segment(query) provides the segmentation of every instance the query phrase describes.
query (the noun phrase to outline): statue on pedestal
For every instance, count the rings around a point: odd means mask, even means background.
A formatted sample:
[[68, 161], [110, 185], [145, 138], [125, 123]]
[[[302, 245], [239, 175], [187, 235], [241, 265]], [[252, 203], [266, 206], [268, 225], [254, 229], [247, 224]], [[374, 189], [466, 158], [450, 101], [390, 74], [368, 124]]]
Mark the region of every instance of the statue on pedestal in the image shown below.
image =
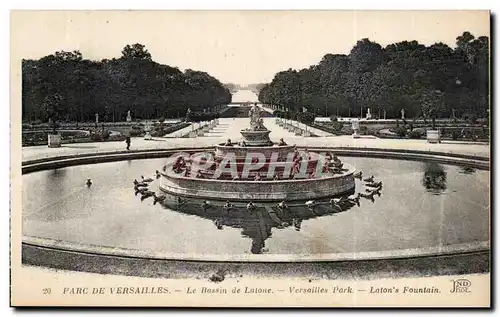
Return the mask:
[[249, 110], [249, 114], [250, 120], [251, 125], [256, 124], [260, 118], [260, 110], [258, 106], [256, 105], [255, 105]]
[[368, 107], [366, 115], [366, 119], [368, 119], [368, 120], [372, 118], [372, 115], [370, 111], [370, 107], [369, 109]]
[[259, 131], [268, 130], [264, 127], [263, 122], [263, 120], [260, 115], [260, 109], [256, 104], [250, 109], [249, 113], [250, 121], [250, 126], [251, 126], [250, 130], [255, 131]]
[[405, 117], [405, 109], [402, 109], [401, 112], [401, 119], [403, 119], [404, 121]]
[[129, 122], [131, 122], [132, 121], [130, 109], [127, 113], [126, 121]]
[[245, 146], [268, 146], [274, 143], [269, 140], [269, 135], [271, 131], [266, 128], [263, 123], [263, 119], [261, 118], [260, 109], [256, 103], [249, 111], [250, 124], [250, 128], [247, 128], [240, 131], [243, 137]]

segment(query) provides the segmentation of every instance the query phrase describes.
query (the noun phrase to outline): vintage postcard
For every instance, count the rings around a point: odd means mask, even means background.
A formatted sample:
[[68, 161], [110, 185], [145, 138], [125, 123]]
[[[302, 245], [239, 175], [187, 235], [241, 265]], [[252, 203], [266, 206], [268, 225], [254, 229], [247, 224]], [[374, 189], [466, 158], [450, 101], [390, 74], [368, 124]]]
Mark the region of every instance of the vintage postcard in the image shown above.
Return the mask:
[[11, 190], [11, 306], [312, 307], [490, 307], [490, 58], [490, 11], [136, 11], [11, 11]]

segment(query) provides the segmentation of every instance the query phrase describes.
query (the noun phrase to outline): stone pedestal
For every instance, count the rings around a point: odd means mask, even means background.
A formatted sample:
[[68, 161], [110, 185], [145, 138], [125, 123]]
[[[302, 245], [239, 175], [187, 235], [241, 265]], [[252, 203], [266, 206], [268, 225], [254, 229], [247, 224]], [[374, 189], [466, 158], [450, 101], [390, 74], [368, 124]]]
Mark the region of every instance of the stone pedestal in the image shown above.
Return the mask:
[[360, 128], [359, 127], [359, 123], [356, 119], [355, 121], [352, 121], [353, 137], [354, 138], [358, 138], [361, 136], [358, 133]]
[[48, 147], [54, 148], [62, 146], [61, 145], [61, 136], [58, 134], [48, 134]]
[[426, 135], [427, 133], [427, 139], [428, 143], [440, 143], [440, 135], [439, 130], [427, 130]]
[[[312, 199], [317, 199], [339, 195], [345, 193], [352, 193], [355, 189], [354, 167], [344, 163], [344, 169], [347, 169], [342, 174], [332, 175], [326, 177], [314, 179], [284, 179], [277, 181], [265, 181], [243, 180], [234, 181], [229, 180], [194, 178], [184, 177], [172, 171], [172, 165], [167, 166], [167, 172], [163, 173], [159, 187], [160, 190], [171, 195], [215, 201], [219, 201], [223, 202], [227, 200], [244, 202], [245, 204], [249, 201], [263, 201], [263, 202], [288, 200], [286, 201], [302, 201]], [[238, 148], [229, 147], [228, 150], [248, 150], [248, 148]], [[274, 148], [269, 148], [271, 153], [277, 150]]]
[[144, 137], [145, 140], [152, 140], [153, 139], [150, 133], [151, 132], [146, 132], [145, 136]]
[[271, 142], [269, 136], [269, 135], [271, 131], [269, 130], [256, 131], [246, 130], [241, 130], [240, 132], [242, 135], [246, 144], [249, 146], [266, 146], [270, 144]]

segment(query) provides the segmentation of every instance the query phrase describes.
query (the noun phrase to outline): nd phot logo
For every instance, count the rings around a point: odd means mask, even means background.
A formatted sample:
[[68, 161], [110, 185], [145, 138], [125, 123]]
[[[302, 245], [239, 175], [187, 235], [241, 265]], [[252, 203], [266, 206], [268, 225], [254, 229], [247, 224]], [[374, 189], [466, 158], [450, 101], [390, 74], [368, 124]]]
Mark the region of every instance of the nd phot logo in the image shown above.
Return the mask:
[[450, 293], [470, 293], [470, 289], [471, 283], [468, 279], [458, 279], [452, 281], [453, 283], [452, 288], [450, 291]]

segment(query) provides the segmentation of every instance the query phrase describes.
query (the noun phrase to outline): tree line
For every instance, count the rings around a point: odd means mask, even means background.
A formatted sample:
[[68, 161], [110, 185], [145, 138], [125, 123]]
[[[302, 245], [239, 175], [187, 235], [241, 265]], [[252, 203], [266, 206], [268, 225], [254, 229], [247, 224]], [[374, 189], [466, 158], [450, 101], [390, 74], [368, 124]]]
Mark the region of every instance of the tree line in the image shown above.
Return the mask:
[[28, 59], [22, 60], [22, 115], [23, 121], [31, 122], [39, 120], [46, 121], [50, 118], [54, 120], [85, 122], [95, 120], [95, 114], [99, 114], [99, 121], [125, 121], [129, 110], [134, 120], [143, 119], [184, 117], [188, 108], [195, 112], [212, 111], [215, 106], [230, 103], [232, 94], [220, 81], [205, 72], [188, 69], [182, 72], [178, 68], [160, 64], [152, 60], [152, 56], [142, 44], [125, 45], [121, 57], [96, 61], [84, 59], [79, 51], [68, 52], [60, 51], [36, 60]]
[[387, 118], [399, 118], [401, 109], [405, 110], [405, 117], [446, 117], [472, 115], [484, 117], [488, 116], [489, 100], [489, 38], [485, 36], [475, 38], [469, 31], [456, 38], [456, 48], [451, 48], [442, 42], [427, 46], [414, 41], [405, 41], [383, 46], [366, 38], [357, 42], [348, 55], [338, 54], [326, 54], [318, 64], [298, 71], [291, 69], [277, 73], [271, 82], [260, 89], [259, 102], [276, 106], [279, 110], [300, 111], [303, 107], [317, 115], [330, 116], [349, 116], [364, 117], [368, 107], [374, 117], [384, 118], [384, 111]]

